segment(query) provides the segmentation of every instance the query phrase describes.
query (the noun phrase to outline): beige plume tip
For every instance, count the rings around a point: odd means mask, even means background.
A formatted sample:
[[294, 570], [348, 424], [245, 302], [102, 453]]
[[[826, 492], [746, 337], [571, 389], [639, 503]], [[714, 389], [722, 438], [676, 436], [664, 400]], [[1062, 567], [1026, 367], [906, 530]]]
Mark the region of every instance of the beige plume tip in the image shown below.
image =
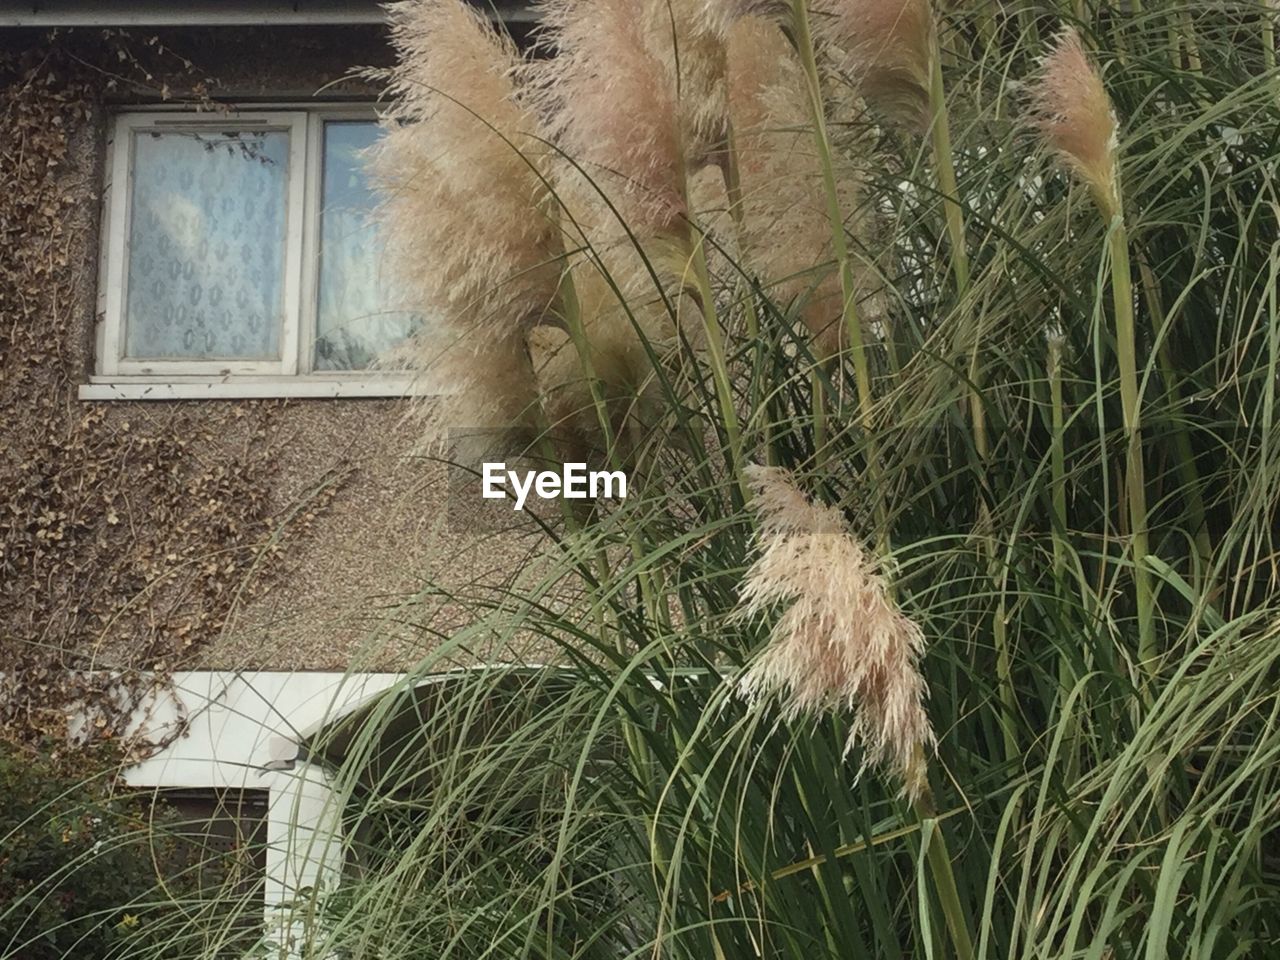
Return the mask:
[[843, 57], [837, 56], [853, 74], [862, 96], [884, 116], [912, 129], [924, 129], [930, 120], [929, 95], [931, 63], [931, 37], [934, 29], [933, 14], [929, 0], [811, 0], [815, 28], [833, 52], [843, 51]]
[[610, 194], [629, 227], [639, 235], [676, 231], [687, 217], [679, 108], [667, 64], [652, 48], [646, 29], [649, 20], [634, 0], [595, 0], [591, 4], [570, 0], [541, 0], [538, 9], [546, 24], [544, 40], [556, 55], [535, 65], [538, 110], [548, 119], [546, 127], [551, 139], [594, 182], [580, 187], [593, 194], [599, 188]]
[[390, 100], [383, 136], [368, 157], [369, 170], [380, 195], [378, 213], [391, 273], [405, 307], [446, 317], [455, 326], [485, 333], [543, 313], [556, 294], [560, 249], [544, 175], [545, 160], [537, 140], [535, 118], [520, 101], [513, 77], [521, 60], [512, 43], [464, 0], [413, 0], [388, 7], [397, 64], [388, 73]]
[[748, 17], [780, 18], [790, 13], [790, 3], [786, 0], [696, 0], [701, 6], [701, 16], [707, 28], [725, 37], [738, 20]]
[[1069, 26], [1058, 35], [1051, 50], [1040, 62], [1040, 67], [1029, 88], [1033, 124], [1051, 149], [1090, 189], [1105, 215], [1111, 217], [1119, 210], [1119, 191], [1116, 166], [1118, 121], [1098, 69], [1087, 53], [1076, 30]]

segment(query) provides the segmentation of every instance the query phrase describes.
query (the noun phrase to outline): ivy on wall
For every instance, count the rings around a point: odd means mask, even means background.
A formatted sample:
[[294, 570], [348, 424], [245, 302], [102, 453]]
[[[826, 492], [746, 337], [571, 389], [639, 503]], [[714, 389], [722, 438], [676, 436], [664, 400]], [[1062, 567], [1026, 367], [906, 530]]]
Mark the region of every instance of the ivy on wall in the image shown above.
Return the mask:
[[0, 734], [26, 742], [75, 733], [80, 741], [119, 740], [134, 709], [170, 672], [187, 664], [223, 629], [238, 603], [270, 582], [282, 531], [273, 527], [268, 497], [277, 470], [273, 450], [281, 408], [279, 401], [107, 406], [80, 402], [75, 393], [91, 362], [89, 341], [95, 302], [101, 149], [105, 132], [104, 97], [140, 90], [153, 98], [181, 97], [209, 107], [212, 82], [157, 38], [137, 38], [118, 30], [45, 34], [0, 54], [0, 422], [0, 672]]

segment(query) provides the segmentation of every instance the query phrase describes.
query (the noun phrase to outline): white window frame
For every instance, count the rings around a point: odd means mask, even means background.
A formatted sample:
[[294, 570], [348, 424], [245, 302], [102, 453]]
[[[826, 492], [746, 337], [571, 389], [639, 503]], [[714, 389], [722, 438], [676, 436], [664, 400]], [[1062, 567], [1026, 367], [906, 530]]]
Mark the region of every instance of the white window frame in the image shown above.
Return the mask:
[[[201, 114], [169, 108], [140, 109], [115, 114], [111, 119], [107, 150], [107, 176], [101, 244], [95, 370], [78, 392], [84, 400], [378, 396], [398, 396], [438, 392], [412, 373], [385, 371], [312, 371], [319, 301], [319, 269], [324, 131], [326, 122], [377, 120], [373, 104], [302, 105], [284, 104], [217, 114]], [[289, 134], [283, 309], [279, 360], [132, 359], [124, 357], [132, 182], [133, 146], [139, 133], [161, 131], [204, 132], [283, 130]]]

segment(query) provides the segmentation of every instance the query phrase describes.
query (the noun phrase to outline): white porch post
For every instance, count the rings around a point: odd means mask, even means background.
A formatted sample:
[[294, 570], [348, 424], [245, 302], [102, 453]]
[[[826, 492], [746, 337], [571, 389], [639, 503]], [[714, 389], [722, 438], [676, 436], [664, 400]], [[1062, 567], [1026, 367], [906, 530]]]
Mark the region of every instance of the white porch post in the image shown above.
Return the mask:
[[321, 934], [322, 926], [316, 913], [319, 898], [309, 895], [313, 892], [331, 891], [336, 884], [342, 865], [341, 803], [330, 787], [329, 779], [322, 769], [310, 764], [300, 764], [295, 770], [274, 773], [268, 808], [265, 898], [270, 937], [282, 947], [281, 955], [285, 957], [302, 955]]

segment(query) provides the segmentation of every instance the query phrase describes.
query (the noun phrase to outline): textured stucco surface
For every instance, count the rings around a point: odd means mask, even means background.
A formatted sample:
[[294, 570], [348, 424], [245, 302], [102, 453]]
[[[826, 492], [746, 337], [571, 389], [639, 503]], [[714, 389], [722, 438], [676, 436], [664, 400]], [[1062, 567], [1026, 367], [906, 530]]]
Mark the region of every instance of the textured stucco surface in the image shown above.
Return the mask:
[[[467, 622], [447, 593], [482, 593], [518, 574], [534, 576], [541, 540], [528, 521], [481, 500], [473, 483], [461, 486], [421, 438], [433, 428], [418, 415], [407, 419], [404, 401], [333, 400], [295, 404], [288, 421], [294, 435], [280, 440], [281, 482], [273, 497], [285, 522], [307, 524], [308, 532], [285, 549], [274, 585], [243, 608], [204, 656], [205, 666], [230, 667], [246, 664], [277, 669], [383, 669], [420, 658], [443, 637]], [[322, 509], [311, 509], [328, 488], [334, 493]]]

